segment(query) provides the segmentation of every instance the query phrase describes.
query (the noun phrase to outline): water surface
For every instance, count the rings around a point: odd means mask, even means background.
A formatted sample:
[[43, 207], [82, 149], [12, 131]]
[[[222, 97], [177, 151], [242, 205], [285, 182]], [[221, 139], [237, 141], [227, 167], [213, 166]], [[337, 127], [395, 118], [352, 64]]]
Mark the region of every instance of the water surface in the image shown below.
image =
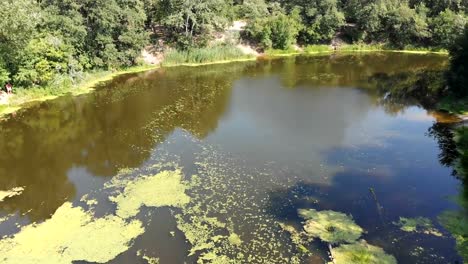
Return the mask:
[[[188, 257], [193, 246], [176, 224], [191, 223], [190, 219], [214, 217], [224, 225], [208, 231], [210, 235], [228, 236], [235, 233], [242, 243], [216, 244], [214, 250], [245, 263], [287, 263], [299, 259], [301, 263], [325, 263], [327, 259], [327, 245], [317, 240], [307, 246], [314, 256], [303, 256], [279, 224], [286, 223], [301, 229], [301, 220], [296, 213], [298, 209], [334, 210], [348, 214], [366, 231], [362, 238], [397, 258], [399, 263], [455, 263], [461, 260], [455, 249], [455, 242], [437, 221], [437, 216], [446, 210], [457, 207], [447, 198], [458, 194], [459, 182], [452, 175], [452, 169], [440, 163], [440, 147], [430, 132], [437, 122], [428, 105], [409, 96], [394, 96], [401, 90], [414, 86], [422, 72], [442, 70], [447, 62], [446, 57], [437, 55], [415, 55], [391, 53], [374, 53], [358, 55], [334, 55], [291, 58], [195, 67], [166, 68], [148, 72], [121, 76], [101, 86], [95, 93], [77, 97], [67, 97], [44, 103], [23, 111], [0, 124], [0, 191], [23, 186], [23, 194], [0, 201], [0, 236], [17, 234], [23, 226], [46, 221], [66, 202], [90, 211], [97, 218], [116, 214], [116, 204], [109, 200], [115, 190], [104, 186], [123, 170], [135, 181], [145, 173], [156, 174], [161, 171], [180, 168], [186, 182], [201, 179], [186, 193], [192, 199], [186, 208], [142, 206], [134, 218], [142, 222], [144, 232], [129, 243], [129, 249], [112, 259], [109, 263], [146, 263], [142, 255], [159, 258], [160, 263], [195, 263], [211, 249], [197, 251]], [[401, 217], [427, 217], [442, 236], [404, 232], [394, 224]], [[86, 204], [86, 200], [97, 200], [97, 205]]]

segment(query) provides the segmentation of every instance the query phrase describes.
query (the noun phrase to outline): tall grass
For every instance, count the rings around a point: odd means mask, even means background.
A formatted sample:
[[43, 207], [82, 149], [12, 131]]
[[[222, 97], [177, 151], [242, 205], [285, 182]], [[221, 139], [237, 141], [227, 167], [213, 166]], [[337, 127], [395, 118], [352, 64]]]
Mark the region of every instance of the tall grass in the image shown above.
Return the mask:
[[338, 47], [338, 50], [343, 51], [377, 51], [388, 50], [391, 48], [381, 44], [364, 44], [360, 43], [362, 44], [348, 44]]
[[305, 47], [304, 50], [305, 53], [317, 53], [328, 52], [332, 51], [331, 47], [328, 45], [309, 45]]
[[283, 49], [268, 49], [264, 51], [265, 55], [270, 56], [282, 56], [287, 55], [298, 54], [301, 52], [291, 47], [290, 48], [282, 50]]
[[245, 54], [242, 50], [232, 45], [215, 45], [215, 46], [203, 48], [193, 48], [186, 51], [170, 50], [165, 53], [164, 60], [162, 64], [164, 66], [169, 66], [183, 64], [200, 64], [205, 63], [226, 61], [240, 59], [244, 59], [251, 58], [252, 55]]

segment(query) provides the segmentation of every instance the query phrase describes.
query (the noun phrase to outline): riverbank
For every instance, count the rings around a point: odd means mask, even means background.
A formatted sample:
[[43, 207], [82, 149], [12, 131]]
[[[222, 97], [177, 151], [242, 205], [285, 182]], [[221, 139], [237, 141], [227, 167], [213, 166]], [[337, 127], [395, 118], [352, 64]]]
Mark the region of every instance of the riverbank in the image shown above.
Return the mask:
[[90, 73], [86, 73], [84, 78], [77, 83], [73, 84], [44, 87], [35, 87], [26, 89], [22, 88], [16, 89], [14, 94], [9, 97], [7, 104], [0, 104], [0, 119], [30, 105], [36, 103], [55, 99], [62, 96], [69, 95], [76, 96], [92, 92], [99, 83], [111, 80], [117, 76], [124, 74], [142, 72], [155, 69], [162, 67], [168, 67], [166, 68], [181, 66], [194, 67], [207, 65], [222, 64], [236, 62], [254, 61], [260, 58], [266, 58], [283, 57], [301, 55], [315, 55], [335, 53], [340, 53], [344, 54], [348, 53], [365, 52], [393, 52], [419, 54], [434, 54], [447, 55], [447, 53], [442, 51], [422, 50], [390, 50], [367, 45], [363, 46], [350, 45], [348, 46], [343, 46], [339, 49], [335, 50], [330, 46], [320, 45], [308, 46], [300, 50], [268, 50], [256, 56], [245, 54], [235, 54], [233, 59], [223, 56], [222, 59], [214, 58], [206, 58], [207, 61], [199, 60], [201, 62], [184, 62], [184, 60], [170, 60], [167, 62], [163, 62], [159, 65], [151, 65], [137, 66], [116, 71], [106, 71]]
[[394, 47], [382, 44], [368, 45], [370, 44], [346, 44], [334, 47], [330, 45], [310, 45], [303, 47], [293, 47], [289, 49], [285, 50], [281, 50], [273, 49], [266, 50], [264, 54], [268, 56], [289, 56], [305, 54], [311, 54], [332, 53], [337, 52], [341, 53], [368, 52], [393, 52], [398, 53], [421, 54], [431, 54], [448, 55], [448, 51], [443, 49], [431, 48], [424, 48], [408, 46], [403, 49], [397, 49]]

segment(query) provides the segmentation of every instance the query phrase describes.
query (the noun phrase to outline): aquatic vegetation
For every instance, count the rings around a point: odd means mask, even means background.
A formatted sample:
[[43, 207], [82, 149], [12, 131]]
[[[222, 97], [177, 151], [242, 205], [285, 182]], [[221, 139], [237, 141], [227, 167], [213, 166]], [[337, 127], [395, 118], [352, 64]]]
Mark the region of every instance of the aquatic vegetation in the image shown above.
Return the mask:
[[440, 215], [439, 218], [440, 223], [449, 231], [456, 240], [457, 250], [458, 252], [467, 263], [468, 261], [468, 216], [465, 211], [448, 211]]
[[[216, 219], [200, 216], [194, 214], [188, 222], [180, 215], [176, 216], [177, 220], [177, 226], [179, 230], [183, 232], [187, 240], [191, 243], [192, 247], [189, 255], [193, 255], [200, 251], [204, 251], [209, 250], [215, 248], [216, 244], [222, 240], [226, 240], [226, 237], [222, 236], [214, 236], [215, 231], [224, 228], [225, 224], [221, 223]], [[189, 211], [193, 213], [193, 212], [198, 211], [198, 207]]]
[[369, 244], [366, 241], [362, 240], [353, 244], [345, 244], [338, 247], [332, 249], [331, 252], [334, 258], [335, 262], [339, 264], [395, 264], [397, 263], [396, 259], [392, 256], [385, 253], [383, 249]]
[[395, 225], [399, 226], [402, 231], [409, 232], [414, 232], [428, 234], [438, 236], [443, 236], [438, 230], [434, 228], [431, 220], [427, 218], [423, 217], [410, 218], [400, 217], [400, 218], [399, 222], [394, 222]]
[[171, 171], [167, 170], [152, 176], [143, 176], [133, 181], [128, 182], [123, 192], [114, 197], [110, 197], [109, 199], [117, 204], [117, 215], [123, 218], [127, 218], [135, 216], [138, 212], [141, 206], [156, 207], [170, 206], [171, 207], [182, 207], [190, 201], [190, 197], [185, 194], [186, 186], [182, 180], [183, 176], [180, 170]]
[[307, 247], [305, 246], [310, 243], [312, 239], [304, 232], [300, 232], [293, 226], [281, 223], [280, 222], [280, 226], [284, 231], [289, 232], [292, 243], [295, 244], [298, 250], [301, 254], [310, 255], [311, 253]]
[[24, 188], [22, 187], [15, 187], [15, 188], [5, 191], [0, 191], [0, 201], [1, 203], [4, 199], [9, 198], [20, 195], [24, 190]]
[[351, 243], [357, 240], [362, 234], [364, 230], [354, 222], [351, 217], [343, 213], [332, 211], [318, 211], [314, 209], [300, 209], [298, 212], [301, 217], [307, 221], [304, 224], [304, 229], [309, 236], [320, 238], [322, 241], [334, 244], [346, 242], [347, 243]]
[[143, 258], [148, 264], [159, 264], [160, 262], [159, 263], [159, 258], [149, 257], [150, 256], [143, 255], [142, 259]]
[[120, 254], [128, 250], [133, 239], [142, 234], [144, 230], [140, 221], [136, 220], [128, 222], [116, 216], [106, 216], [102, 218], [94, 219], [91, 212], [87, 212], [79, 207], [73, 207], [71, 203], [65, 203], [56, 211], [52, 218], [40, 224], [33, 224], [23, 227], [20, 232], [11, 237], [0, 240], [0, 262], [14, 264], [18, 263], [27, 264], [47, 263], [48, 264], [68, 264], [74, 261], [83, 261], [101, 263], [105, 263], [113, 259]]
[[234, 233], [231, 233], [229, 237], [228, 236], [228, 241], [233, 245], [238, 246], [242, 244], [242, 241], [240, 237], [238, 237], [240, 236]]
[[[175, 215], [178, 229], [184, 234], [191, 247], [189, 255], [198, 257], [197, 263], [293, 263], [291, 259], [300, 259], [295, 256], [297, 252], [291, 243], [284, 243], [284, 238], [278, 223], [274, 216], [259, 211], [260, 206], [266, 207], [267, 199], [261, 200], [254, 196], [258, 193], [252, 181], [258, 181], [262, 177], [261, 181], [269, 180], [268, 174], [254, 174], [237, 165], [233, 167], [233, 158], [225, 156], [214, 147], [203, 145], [200, 152], [196, 153], [196, 176], [191, 177], [189, 188], [190, 202], [182, 208], [182, 212]], [[237, 233], [236, 230], [245, 230], [246, 227], [252, 230], [249, 234]]]

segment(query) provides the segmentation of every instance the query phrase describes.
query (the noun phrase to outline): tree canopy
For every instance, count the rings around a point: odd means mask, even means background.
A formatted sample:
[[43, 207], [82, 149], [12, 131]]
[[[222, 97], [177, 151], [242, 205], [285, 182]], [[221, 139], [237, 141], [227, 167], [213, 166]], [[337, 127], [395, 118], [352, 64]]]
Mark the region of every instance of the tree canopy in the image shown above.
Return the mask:
[[209, 45], [216, 32], [224, 31], [234, 19], [246, 20], [248, 26], [244, 37], [264, 48], [287, 49], [297, 43], [302, 45], [315, 44], [327, 44], [337, 37], [352, 42], [383, 43], [402, 48], [406, 45], [447, 48], [462, 34], [467, 22], [468, 0], [351, 0], [347, 1], [333, 0], [0, 0], [2, 6], [0, 26], [0, 82], [12, 81], [23, 86], [48, 85], [58, 78], [77, 79], [83, 71], [98, 69], [114, 69], [137, 64], [142, 49], [153, 42], [160, 40], [173, 47], [185, 50]]

